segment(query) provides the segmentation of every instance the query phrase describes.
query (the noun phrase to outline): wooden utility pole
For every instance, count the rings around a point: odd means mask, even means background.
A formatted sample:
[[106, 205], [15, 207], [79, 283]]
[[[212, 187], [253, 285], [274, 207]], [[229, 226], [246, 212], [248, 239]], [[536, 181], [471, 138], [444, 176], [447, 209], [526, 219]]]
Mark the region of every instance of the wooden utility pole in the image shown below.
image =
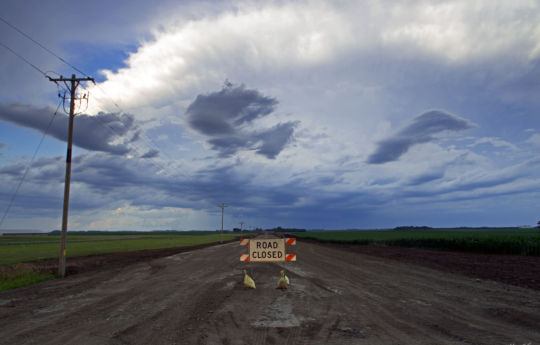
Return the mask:
[[223, 243], [223, 238], [224, 222], [224, 209], [228, 206], [223, 203], [219, 206], [222, 210], [222, 223], [220, 239], [220, 243]]
[[[94, 78], [76, 78], [74, 73], [70, 79], [61, 77], [59, 78], [53, 78], [49, 77], [49, 80], [56, 83], [61, 82], [65, 83], [70, 92], [70, 108], [68, 134], [68, 142], [66, 160], [65, 185], [64, 194], [62, 222], [61, 245], [59, 258], [58, 275], [63, 278], [66, 272], [66, 243], [68, 219], [69, 200], [70, 186], [71, 166], [72, 148], [73, 128], [75, 113], [74, 109], [75, 105], [76, 89], [81, 81], [90, 81], [94, 82]], [[71, 82], [71, 85], [68, 85], [67, 82]]]

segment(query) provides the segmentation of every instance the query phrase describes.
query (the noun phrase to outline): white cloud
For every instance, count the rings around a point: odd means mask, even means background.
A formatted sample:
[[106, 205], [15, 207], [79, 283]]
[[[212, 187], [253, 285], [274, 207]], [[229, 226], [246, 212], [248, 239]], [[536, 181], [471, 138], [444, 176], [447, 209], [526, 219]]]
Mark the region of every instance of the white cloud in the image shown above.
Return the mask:
[[[475, 7], [468, 1], [436, 2], [416, 2], [395, 6], [390, 13], [395, 24], [384, 29], [382, 34], [383, 42], [390, 44], [396, 44], [413, 49], [420, 49], [452, 62], [457, 62], [467, 59], [475, 59], [488, 57], [511, 51], [515, 54], [520, 46], [522, 56], [526, 59], [532, 59], [537, 55], [539, 48], [537, 37], [540, 31], [540, 19], [538, 11], [539, 5], [536, 1], [491, 1], [475, 2]], [[531, 15], [537, 20], [528, 21]]]
[[476, 139], [474, 143], [473, 143], [467, 146], [472, 147], [474, 147], [483, 144], [489, 144], [493, 146], [493, 147], [504, 148], [514, 151], [515, 151], [519, 150], [517, 146], [507, 141], [503, 140], [499, 138], [489, 137], [485, 137], [477, 139]]
[[[116, 72], [104, 71], [108, 79], [99, 86], [123, 107], [136, 115], [138, 120], [151, 121], [145, 126], [154, 126], [156, 121], [184, 124], [186, 107], [200, 94], [219, 89], [227, 77], [234, 83], [243, 83], [279, 100], [280, 112], [267, 119], [274, 124], [280, 121], [300, 120], [302, 124], [297, 130], [320, 128], [324, 132], [337, 132], [349, 142], [338, 150], [340, 156], [369, 154], [377, 137], [381, 135], [381, 123], [388, 123], [385, 108], [393, 106], [388, 101], [390, 83], [411, 83], [386, 73], [392, 66], [378, 65], [378, 61], [395, 55], [422, 56], [428, 54], [443, 62], [497, 56], [509, 50], [526, 53], [531, 51], [533, 42], [525, 32], [537, 26], [533, 19], [523, 26], [514, 26], [534, 4], [530, 2], [512, 3], [482, 3], [471, 8], [469, 2], [436, 3], [410, 2], [406, 6], [397, 1], [384, 5], [349, 3], [337, 5], [316, 1], [289, 4], [247, 5], [238, 9], [180, 22], [153, 31], [153, 38], [142, 43], [126, 62], [126, 67]], [[99, 89], [93, 89], [97, 101], [92, 104], [92, 111], [115, 109]], [[195, 135], [187, 134], [203, 148], [203, 140]], [[366, 60], [374, 51], [381, 55]], [[531, 11], [533, 17], [539, 12]], [[402, 113], [412, 113], [405, 109]]]
[[[139, 49], [128, 58], [126, 67], [116, 72], [103, 70], [107, 79], [101, 86], [114, 100], [121, 100], [121, 105], [129, 108], [150, 103], [157, 108], [172, 102], [188, 102], [192, 95], [207, 88], [215, 88], [227, 78], [244, 76], [270, 78], [272, 74], [293, 73], [330, 63], [337, 63], [344, 56], [381, 49], [399, 50], [400, 54], [417, 55], [427, 53], [437, 56], [442, 61], [459, 61], [493, 57], [511, 51], [515, 57], [531, 55], [537, 44], [533, 33], [540, 30], [540, 12], [535, 10], [536, 3], [529, 1], [514, 2], [490, 1], [471, 7], [468, 1], [444, 3], [409, 2], [405, 5], [400, 2], [388, 3], [384, 9], [376, 3], [348, 3], [341, 6], [315, 1], [281, 5], [251, 6], [209, 17], [193, 20], [155, 31], [153, 39], [141, 43]], [[91, 109], [95, 112], [111, 107], [102, 96], [99, 103]], [[246, 80], [231, 80], [238, 83]]]
[[299, 68], [321, 63], [335, 56], [346, 46], [354, 42], [354, 35], [347, 22], [341, 19], [341, 15], [329, 6], [316, 6], [306, 9], [298, 4], [280, 7], [270, 6], [261, 9], [249, 10], [241, 10], [237, 13], [228, 12], [215, 17], [191, 21], [186, 24], [161, 31], [154, 31], [154, 40], [143, 43], [136, 53], [131, 54], [127, 62], [127, 67], [116, 72], [104, 70], [103, 72], [107, 79], [101, 86], [114, 99], [121, 99], [124, 106], [131, 107], [150, 102], [158, 107], [163, 103], [168, 103], [171, 99], [188, 100], [194, 93], [211, 85], [220, 85], [228, 77], [239, 72]]
[[526, 140], [526, 142], [532, 144], [536, 146], [540, 146], [540, 134], [536, 133], [534, 134]]

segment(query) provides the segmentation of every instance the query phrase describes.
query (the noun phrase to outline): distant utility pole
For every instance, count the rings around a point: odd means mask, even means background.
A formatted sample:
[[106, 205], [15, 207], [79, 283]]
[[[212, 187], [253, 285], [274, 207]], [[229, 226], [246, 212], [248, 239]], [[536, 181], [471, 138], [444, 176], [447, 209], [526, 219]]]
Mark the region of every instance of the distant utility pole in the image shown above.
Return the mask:
[[242, 226], [241, 227], [240, 229], [242, 233], [242, 230], [244, 222], [242, 221], [238, 223]]
[[[76, 89], [79, 85], [81, 81], [90, 81], [94, 82], [94, 78], [77, 78], [73, 73], [71, 78], [63, 78], [61, 75], [60, 78], [53, 78], [49, 77], [49, 80], [56, 83], [59, 82], [63, 82], [70, 91], [70, 108], [68, 134], [68, 142], [66, 160], [65, 186], [64, 193], [61, 241], [61, 248], [59, 258], [58, 275], [63, 278], [66, 272], [66, 241], [68, 218], [70, 183], [71, 167], [72, 147], [73, 127], [75, 112], [75, 105]], [[71, 82], [71, 85], [70, 85], [66, 82]]]
[[219, 206], [222, 210], [222, 223], [220, 239], [220, 243], [224, 242], [223, 241], [223, 237], [224, 221], [224, 209], [228, 206], [223, 203]]

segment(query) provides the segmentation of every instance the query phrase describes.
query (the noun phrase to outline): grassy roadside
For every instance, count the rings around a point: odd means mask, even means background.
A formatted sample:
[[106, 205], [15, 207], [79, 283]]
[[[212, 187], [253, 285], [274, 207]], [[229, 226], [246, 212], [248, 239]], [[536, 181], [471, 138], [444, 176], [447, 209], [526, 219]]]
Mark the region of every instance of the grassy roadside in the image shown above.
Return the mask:
[[[67, 250], [67, 257], [71, 257], [134, 251], [152, 249], [157, 249], [190, 246], [220, 241], [220, 235], [215, 233], [205, 235], [175, 234], [157, 235], [153, 234], [105, 236], [73, 235], [68, 235]], [[0, 265], [9, 265], [58, 257], [60, 246], [60, 235], [37, 235], [35, 236], [0, 236]], [[223, 234], [223, 240], [227, 241], [239, 236], [235, 234]]]
[[41, 272], [30, 268], [11, 268], [0, 273], [0, 291], [8, 290], [30, 285], [36, 284], [46, 280], [55, 279], [56, 277], [54, 274]]
[[507, 228], [503, 229], [492, 228], [494, 229], [473, 229], [463, 230], [459, 229], [421, 230], [404, 231], [396, 230], [337, 231], [316, 231], [294, 234], [299, 238], [309, 238], [322, 242], [331, 243], [392, 245], [397, 246], [440, 250], [469, 252], [489, 254], [503, 254], [533, 256], [540, 256], [540, 232], [536, 229], [511, 229]]
[[[57, 258], [60, 247], [60, 235], [8, 236], [0, 236], [0, 291], [34, 284], [45, 280], [54, 279], [55, 275], [45, 272], [41, 272], [24, 263]], [[202, 234], [198, 233], [176, 234], [159, 234], [151, 233], [118, 235], [90, 235], [68, 234], [67, 257], [74, 257], [135, 251], [193, 246], [210, 243], [219, 242], [221, 238], [219, 233]], [[223, 241], [228, 241], [238, 237], [238, 234], [223, 234]]]

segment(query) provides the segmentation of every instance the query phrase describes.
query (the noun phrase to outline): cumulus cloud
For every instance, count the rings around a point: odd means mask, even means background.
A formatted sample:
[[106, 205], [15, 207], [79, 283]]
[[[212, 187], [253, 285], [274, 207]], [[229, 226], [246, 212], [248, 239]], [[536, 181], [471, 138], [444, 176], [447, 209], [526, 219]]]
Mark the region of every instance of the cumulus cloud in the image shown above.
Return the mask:
[[512, 56], [524, 59], [534, 59], [540, 51], [538, 36], [540, 31], [538, 4], [530, 1], [491, 1], [473, 6], [466, 0], [449, 2], [408, 1], [406, 6], [398, 1], [389, 1], [382, 5], [375, 3], [304, 1], [280, 4], [272, 3], [261, 6], [243, 6], [229, 10], [225, 9], [218, 15], [195, 19], [178, 20], [178, 13], [170, 13], [176, 24], [155, 31], [153, 39], [146, 42], [126, 60], [127, 68], [116, 71], [102, 71], [107, 79], [101, 86], [115, 99], [119, 98], [128, 104], [138, 104], [166, 97], [177, 97], [180, 89], [184, 94], [192, 87], [215, 82], [224, 75], [219, 69], [228, 69], [228, 76], [235, 71], [290, 71], [291, 67], [302, 68], [333, 61], [342, 64], [341, 52], [348, 55], [389, 48], [388, 54], [409, 54], [416, 57], [427, 54], [443, 61], [465, 62], [469, 59], [483, 59], [513, 51]]
[[370, 164], [381, 164], [398, 160], [404, 154], [414, 145], [435, 141], [436, 139], [435, 135], [445, 131], [459, 131], [471, 128], [475, 126], [469, 121], [454, 115], [438, 110], [432, 110], [418, 116], [408, 125], [390, 137], [379, 142], [376, 151], [369, 156], [367, 162]]
[[[128, 143], [137, 139], [138, 133], [138, 128], [135, 124], [134, 116], [129, 114], [107, 113], [109, 114], [101, 113], [96, 116], [80, 115], [76, 115], [74, 125], [73, 144], [81, 148], [93, 151], [99, 151], [106, 152], [117, 155], [127, 154], [130, 150]], [[42, 132], [45, 131], [51, 119], [54, 109], [47, 107], [39, 108], [34, 106], [17, 103], [12, 104], [0, 104], [0, 120], [8, 121], [17, 125], [37, 130]], [[63, 114], [57, 114], [49, 129], [48, 134], [62, 141], [67, 141], [68, 129], [68, 116]]]
[[280, 123], [269, 129], [257, 130], [253, 129], [253, 124], [259, 119], [267, 116], [273, 112], [278, 103], [276, 99], [262, 95], [258, 90], [246, 89], [244, 85], [237, 86], [227, 83], [221, 91], [197, 96], [187, 109], [187, 123], [189, 127], [206, 136], [212, 149], [220, 152], [220, 156], [227, 157], [243, 150], [254, 150], [258, 153], [270, 159], [274, 159], [285, 147], [292, 138], [297, 122]]

